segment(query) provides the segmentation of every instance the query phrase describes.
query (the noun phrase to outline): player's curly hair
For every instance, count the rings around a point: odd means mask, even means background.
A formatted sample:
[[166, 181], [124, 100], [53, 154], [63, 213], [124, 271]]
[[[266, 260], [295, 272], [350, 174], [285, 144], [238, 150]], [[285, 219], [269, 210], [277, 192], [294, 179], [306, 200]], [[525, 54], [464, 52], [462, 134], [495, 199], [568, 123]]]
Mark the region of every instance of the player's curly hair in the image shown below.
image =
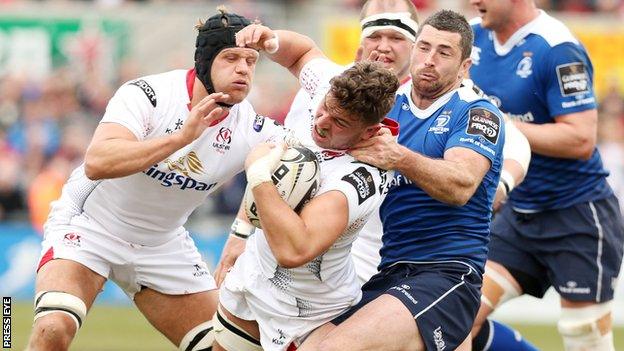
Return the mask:
[[399, 86], [399, 82], [395, 74], [378, 63], [374, 62], [363, 61], [356, 63], [341, 74], [331, 79], [329, 94], [336, 106], [349, 115], [359, 117], [365, 125], [371, 125], [379, 123], [393, 107], [395, 100], [395, 94]]

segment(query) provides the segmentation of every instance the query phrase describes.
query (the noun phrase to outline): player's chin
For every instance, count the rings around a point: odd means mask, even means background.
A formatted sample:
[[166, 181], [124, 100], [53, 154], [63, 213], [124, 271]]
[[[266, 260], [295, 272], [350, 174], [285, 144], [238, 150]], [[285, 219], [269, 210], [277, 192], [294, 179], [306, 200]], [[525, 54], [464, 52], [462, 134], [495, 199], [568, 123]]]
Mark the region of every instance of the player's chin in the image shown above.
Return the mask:
[[249, 89], [234, 89], [229, 91], [226, 93], [230, 96], [228, 103], [233, 104], [237, 104], [243, 101], [247, 96], [249, 92]]

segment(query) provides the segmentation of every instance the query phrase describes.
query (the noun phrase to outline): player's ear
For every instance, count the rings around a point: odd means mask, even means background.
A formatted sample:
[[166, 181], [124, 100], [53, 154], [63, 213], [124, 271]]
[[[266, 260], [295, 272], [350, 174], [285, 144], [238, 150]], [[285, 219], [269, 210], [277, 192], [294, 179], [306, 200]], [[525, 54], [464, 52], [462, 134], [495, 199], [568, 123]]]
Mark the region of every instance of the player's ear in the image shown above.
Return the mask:
[[469, 57], [462, 61], [459, 72], [458, 73], [458, 78], [465, 79], [469, 77], [469, 70], [472, 64], [472, 61], [470, 57]]
[[370, 126], [366, 128], [363, 134], [362, 139], [365, 140], [369, 139], [376, 135], [381, 128], [382, 126], [379, 122], [378, 124]]

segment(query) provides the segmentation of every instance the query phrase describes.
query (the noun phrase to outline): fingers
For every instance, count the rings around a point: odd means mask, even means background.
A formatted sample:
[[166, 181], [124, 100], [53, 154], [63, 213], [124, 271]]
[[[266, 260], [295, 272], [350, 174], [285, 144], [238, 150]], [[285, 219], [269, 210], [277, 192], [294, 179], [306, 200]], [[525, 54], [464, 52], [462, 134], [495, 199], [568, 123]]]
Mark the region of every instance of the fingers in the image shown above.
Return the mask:
[[263, 26], [257, 25], [252, 32], [251, 41], [250, 43], [255, 44], [259, 43], [261, 39], [263, 32]]
[[[257, 49], [264, 49], [267, 44], [262, 42], [267, 38], [272, 38], [275, 36], [270, 28], [259, 24], [251, 24], [241, 30], [235, 34], [236, 42], [237, 47], [251, 47]], [[263, 48], [261, 43], [265, 44]]]
[[379, 56], [380, 55], [378, 51], [374, 50], [369, 54], [368, 61], [369, 61], [373, 62], [378, 60]]
[[199, 112], [200, 117], [205, 117], [209, 112], [213, 111], [218, 108], [221, 108], [221, 112], [223, 112], [223, 107], [219, 106], [216, 102], [226, 102], [229, 98], [229, 94], [220, 93], [214, 93], [207, 96], [200, 101], [200, 102], [193, 108]]
[[215, 108], [202, 118], [202, 122], [210, 124], [212, 122], [223, 117], [224, 113], [227, 113], [226, 109], [220, 106]]

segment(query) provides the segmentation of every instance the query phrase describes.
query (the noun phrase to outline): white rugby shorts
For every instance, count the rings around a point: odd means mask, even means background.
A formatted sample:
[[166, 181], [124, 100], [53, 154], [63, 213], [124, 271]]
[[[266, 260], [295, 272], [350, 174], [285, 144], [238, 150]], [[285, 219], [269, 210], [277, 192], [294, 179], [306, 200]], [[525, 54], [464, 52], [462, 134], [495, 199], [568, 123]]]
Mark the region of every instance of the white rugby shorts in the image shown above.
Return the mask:
[[[318, 301], [304, 301], [295, 297], [280, 289], [261, 273], [256, 257], [251, 252], [249, 244], [245, 251], [237, 260], [231, 271], [227, 274], [219, 293], [220, 304], [228, 311], [239, 318], [246, 320], [254, 320], [258, 322], [261, 336], [261, 347], [267, 351], [277, 351], [286, 350], [292, 342], [298, 347], [313, 330], [330, 321], [348, 308], [350, 304], [329, 306]], [[359, 300], [359, 296], [350, 303], [355, 305]], [[305, 311], [305, 316], [300, 315]]]
[[84, 216], [78, 216], [72, 219], [71, 225], [58, 225], [47, 228], [43, 242], [39, 268], [51, 259], [66, 259], [80, 263], [100, 275], [113, 281], [131, 298], [144, 286], [164, 294], [175, 295], [189, 294], [216, 289], [216, 284], [200, 254], [188, 232], [183, 233], [164, 243], [157, 246], [144, 246], [128, 242], [105, 231], [100, 225]]

